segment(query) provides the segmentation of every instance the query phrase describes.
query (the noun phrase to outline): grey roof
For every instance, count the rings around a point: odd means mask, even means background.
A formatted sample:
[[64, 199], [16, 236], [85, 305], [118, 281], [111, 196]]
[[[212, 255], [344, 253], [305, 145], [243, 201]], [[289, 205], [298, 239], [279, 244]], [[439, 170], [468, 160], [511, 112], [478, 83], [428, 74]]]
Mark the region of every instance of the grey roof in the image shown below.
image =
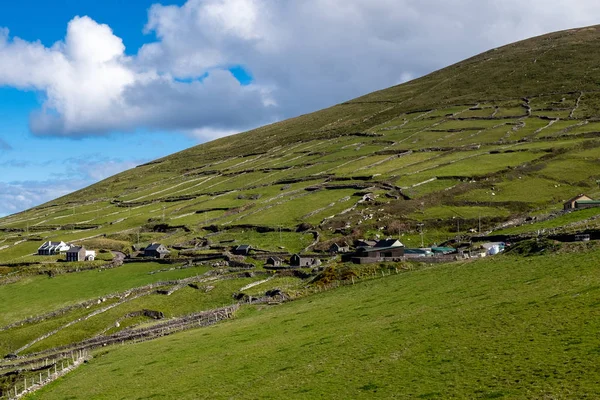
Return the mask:
[[276, 256], [272, 256], [268, 258], [267, 261], [270, 259], [272, 259], [274, 261], [282, 261], [282, 259], [280, 257]]
[[159, 247], [160, 247], [163, 245], [159, 243], [152, 243], [148, 247], [147, 246], [145, 250], [150, 251], [154, 250], [159, 251]]
[[247, 250], [251, 249], [251, 245], [247, 245], [246, 244], [242, 245], [238, 245], [236, 248], [236, 250]]
[[84, 247], [80, 246], [71, 246], [67, 253], [77, 253], [81, 251], [81, 250], [85, 250]]

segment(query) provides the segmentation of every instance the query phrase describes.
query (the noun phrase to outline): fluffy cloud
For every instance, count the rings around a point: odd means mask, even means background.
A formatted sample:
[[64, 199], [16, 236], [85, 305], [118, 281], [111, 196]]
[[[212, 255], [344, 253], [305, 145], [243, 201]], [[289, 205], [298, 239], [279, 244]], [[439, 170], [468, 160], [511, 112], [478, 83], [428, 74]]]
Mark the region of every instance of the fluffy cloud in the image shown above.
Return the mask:
[[[69, 24], [65, 40], [50, 47], [10, 37], [7, 29], [0, 30], [0, 84], [43, 92], [45, 96], [42, 108], [31, 115], [30, 127], [35, 133], [70, 136], [99, 134], [143, 128], [175, 130], [207, 137], [233, 132], [317, 109], [421, 75], [490, 48], [545, 32], [594, 23], [600, 9], [600, 3], [589, 0], [536, 0], [528, 1], [458, 0], [450, 2], [438, 0], [190, 0], [181, 6], [155, 5], [150, 9], [146, 32], [155, 34], [157, 40], [142, 47], [135, 56], [125, 56], [123, 43], [108, 26], [99, 24], [87, 17], [76, 17]], [[228, 70], [242, 64], [255, 78], [249, 85], [241, 85]]]

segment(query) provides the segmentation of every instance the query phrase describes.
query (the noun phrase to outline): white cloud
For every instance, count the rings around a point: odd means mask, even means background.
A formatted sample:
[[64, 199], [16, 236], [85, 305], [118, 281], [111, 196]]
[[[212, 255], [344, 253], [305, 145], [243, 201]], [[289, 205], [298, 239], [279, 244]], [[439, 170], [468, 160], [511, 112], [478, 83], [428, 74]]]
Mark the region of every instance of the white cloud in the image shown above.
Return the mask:
[[[600, 10], [600, 3], [589, 0], [507, 0], [500, 2], [492, 0], [311, 0], [295, 1], [265, 0], [190, 0], [181, 6], [153, 5], [149, 11], [146, 32], [155, 33], [157, 40], [142, 47], [135, 56], [126, 56], [124, 43], [105, 25], [99, 24], [87, 17], [76, 17], [69, 23], [65, 40], [50, 47], [10, 37], [7, 29], [0, 30], [0, 84], [41, 92], [46, 96], [42, 108], [31, 115], [31, 129], [38, 134], [73, 136], [132, 130], [139, 128], [180, 130], [185, 133], [196, 132], [201, 137], [213, 137], [314, 110], [410, 79], [496, 46], [546, 32], [595, 23]], [[252, 73], [254, 80], [250, 85], [241, 85], [226, 69], [241, 64]]]

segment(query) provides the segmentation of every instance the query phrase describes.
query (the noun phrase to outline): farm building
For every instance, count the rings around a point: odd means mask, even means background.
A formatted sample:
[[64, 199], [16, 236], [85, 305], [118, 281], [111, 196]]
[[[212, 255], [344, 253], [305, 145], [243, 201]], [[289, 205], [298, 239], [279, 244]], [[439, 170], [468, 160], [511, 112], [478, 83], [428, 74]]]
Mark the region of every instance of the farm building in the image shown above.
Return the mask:
[[319, 258], [303, 256], [297, 255], [299, 254], [295, 254], [291, 256], [290, 260], [290, 264], [291, 266], [302, 267], [308, 267], [317, 266], [321, 264], [321, 262]]
[[161, 258], [161, 259], [165, 257], [170, 254], [170, 251], [163, 245], [159, 243], [152, 243], [144, 249], [144, 256], [146, 257]]
[[345, 243], [339, 244], [336, 243], [332, 244], [329, 248], [329, 253], [335, 254], [346, 253], [350, 251], [350, 248], [348, 244], [344, 242]]
[[594, 200], [586, 195], [582, 194], [572, 198], [565, 202], [563, 206], [564, 210], [583, 209], [585, 208], [600, 207], [600, 201]]
[[38, 249], [37, 254], [40, 255], [56, 255], [62, 252], [66, 252], [71, 246], [62, 241], [58, 242], [47, 241], [41, 245]]
[[278, 267], [282, 265], [283, 261], [282, 259], [276, 256], [271, 256], [273, 257], [270, 257], [266, 260], [265, 265], [269, 266]]
[[360, 264], [381, 262], [390, 261], [398, 261], [404, 258], [404, 245], [399, 241], [395, 239], [387, 239], [385, 240], [381, 240], [375, 243], [374, 246], [364, 247], [363, 246], [359, 247], [355, 253], [345, 258], [345, 262], [349, 260], [355, 263]]
[[252, 248], [251, 245], [250, 245], [242, 244], [244, 245], [240, 245], [234, 248], [232, 252], [236, 255], [241, 255], [245, 256], [249, 255], [251, 248]]
[[85, 261], [86, 259], [86, 250], [84, 247], [78, 246], [71, 246], [69, 250], [66, 253], [66, 261], [70, 262]]

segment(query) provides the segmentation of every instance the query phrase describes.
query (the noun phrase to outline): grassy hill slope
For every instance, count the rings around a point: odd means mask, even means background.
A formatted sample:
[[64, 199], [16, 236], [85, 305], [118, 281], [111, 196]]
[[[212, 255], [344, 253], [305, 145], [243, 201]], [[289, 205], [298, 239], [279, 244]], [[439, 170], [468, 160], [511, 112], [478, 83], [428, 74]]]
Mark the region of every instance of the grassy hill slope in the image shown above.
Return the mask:
[[[177, 324], [200, 312], [260, 297], [266, 304], [274, 302], [266, 293], [277, 288], [291, 298], [305, 297], [328, 283], [363, 278], [370, 274], [414, 268], [413, 264], [350, 266], [328, 257], [328, 246], [360, 238], [397, 237], [408, 247], [430, 246], [451, 240], [466, 243], [504, 234], [511, 240], [587, 232], [600, 238], [600, 208], [564, 213], [562, 202], [582, 192], [593, 198], [600, 198], [600, 76], [598, 52], [600, 28], [592, 27], [551, 34], [492, 50], [419, 79], [316, 112], [197, 146], [124, 172], [75, 193], [0, 220], [0, 355], [18, 354], [20, 363], [30, 357], [61, 357], [85, 341], [103, 341], [121, 334], [133, 336], [169, 323]], [[383, 328], [397, 317], [409, 321], [397, 333], [415, 349], [401, 369], [411, 371], [408, 394], [444, 393], [426, 369], [429, 358], [447, 351], [458, 355], [434, 365], [435, 376], [455, 381], [456, 397], [492, 396], [503, 387], [518, 397], [544, 397], [544, 390], [566, 397], [598, 389], [586, 380], [594, 348], [578, 349], [573, 361], [574, 380], [563, 378], [567, 371], [555, 364], [557, 385], [539, 386], [539, 394], [526, 392], [522, 379], [537, 387], [534, 363], [542, 363], [542, 355], [562, 361], [564, 344], [575, 340], [572, 332], [589, 332], [583, 320], [595, 316], [594, 301], [575, 311], [574, 304], [587, 296], [564, 297], [571, 287], [595, 293], [591, 262], [597, 258], [597, 251], [579, 257], [562, 255], [536, 259], [536, 264], [507, 258], [417, 272], [392, 278], [380, 287], [367, 283], [256, 314], [242, 308], [242, 319], [201, 332], [219, 332], [233, 351], [236, 341], [269, 340], [300, 334], [307, 325], [329, 339], [336, 325], [361, 332], [358, 337], [325, 341], [323, 350], [298, 348], [286, 356], [285, 348], [264, 349], [265, 365], [249, 359], [249, 369], [287, 377], [289, 365], [279, 365], [279, 375], [267, 368], [297, 358], [340, 351], [340, 359], [326, 368], [346, 377], [339, 382], [304, 369], [296, 381], [319, 393], [328, 385], [338, 385], [343, 394], [348, 372], [356, 368], [351, 345], [376, 355], [375, 361], [359, 356], [371, 369], [349, 389], [390, 394], [396, 382], [388, 356], [398, 341]], [[325, 260], [325, 268], [275, 274], [263, 268], [265, 253], [276, 253], [284, 258], [294, 253], [316, 254]], [[98, 251], [98, 261], [68, 264], [62, 256], [36, 256], [36, 249], [46, 240], [71, 242]], [[494, 386], [482, 373], [498, 367], [489, 359], [473, 360], [469, 348], [503, 358], [506, 369], [525, 367], [526, 375], [513, 385], [504, 374], [503, 384]], [[172, 250], [170, 261], [127, 263], [121, 266], [117, 259], [151, 242], [161, 242]], [[32, 374], [7, 360], [0, 362], [0, 391], [10, 388]], [[242, 243], [261, 251], [228, 266], [214, 259]], [[381, 291], [379, 306], [364, 314], [352, 300], [355, 288], [367, 300], [368, 290]], [[284, 314], [297, 309], [308, 312], [286, 333]], [[202, 360], [219, 359], [210, 352], [223, 346], [214, 336], [199, 356]], [[206, 376], [232, 375], [245, 380], [231, 362], [225, 369]], [[258, 329], [280, 312], [283, 320], [261, 334]], [[131, 362], [156, 343], [119, 351], [136, 353]], [[396, 311], [384, 306], [404, 298], [411, 300]], [[498, 348], [500, 342], [517, 361], [512, 365]], [[533, 324], [539, 302], [543, 325]], [[245, 325], [249, 339], [233, 336]], [[451, 348], [447, 348], [433, 336], [440, 332]], [[142, 368], [139, 376], [152, 376], [154, 368]], [[533, 247], [551, 250], [552, 246], [534, 242]], [[170, 361], [186, 363], [187, 353]], [[538, 277], [514, 281], [522, 273]], [[536, 345], [521, 342], [533, 334]], [[422, 347], [416, 338], [424, 337], [429, 347]], [[472, 375], [461, 384], [461, 371]], [[468, 331], [473, 324], [486, 334]], [[577, 282], [576, 271], [580, 271], [586, 280]], [[508, 292], [521, 299], [512, 304]], [[544, 372], [543, 378], [553, 380], [553, 373]], [[396, 358], [404, 364], [402, 347]], [[463, 349], [456, 339], [470, 342]]]
[[98, 399], [127, 398], [341, 398], [596, 398], [600, 395], [599, 374], [600, 349], [597, 334], [600, 324], [598, 304], [600, 281], [598, 270], [600, 252], [596, 250], [585, 255], [556, 254], [526, 259], [508, 256], [490, 260], [429, 268], [362, 282], [273, 308], [242, 308], [237, 319], [214, 327], [195, 330], [150, 342], [101, 351], [89, 363], [31, 397], [43, 399], [83, 398]]

